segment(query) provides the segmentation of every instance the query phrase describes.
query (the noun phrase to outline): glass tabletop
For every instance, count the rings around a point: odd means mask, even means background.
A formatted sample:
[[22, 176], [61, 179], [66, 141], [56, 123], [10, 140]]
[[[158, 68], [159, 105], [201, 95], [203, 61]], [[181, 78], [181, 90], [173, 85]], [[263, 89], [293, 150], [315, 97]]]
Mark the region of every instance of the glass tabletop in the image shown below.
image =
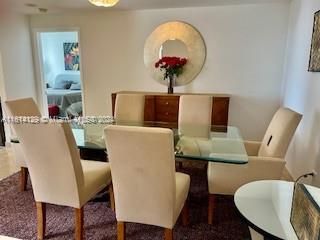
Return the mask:
[[[169, 128], [173, 130], [174, 136], [175, 154], [177, 158], [188, 159], [211, 162], [219, 162], [237, 164], [244, 164], [248, 162], [248, 157], [245, 149], [243, 140], [239, 131], [236, 127], [230, 126], [203, 126], [194, 124], [184, 125], [178, 128], [177, 124], [160, 122], [149, 122], [139, 123], [120, 122], [112, 124], [131, 126], [160, 127]], [[76, 124], [71, 124], [72, 129], [77, 145], [80, 149], [101, 150], [105, 150], [107, 151], [103, 134], [103, 130], [109, 124], [101, 124], [84, 124], [80, 125]]]

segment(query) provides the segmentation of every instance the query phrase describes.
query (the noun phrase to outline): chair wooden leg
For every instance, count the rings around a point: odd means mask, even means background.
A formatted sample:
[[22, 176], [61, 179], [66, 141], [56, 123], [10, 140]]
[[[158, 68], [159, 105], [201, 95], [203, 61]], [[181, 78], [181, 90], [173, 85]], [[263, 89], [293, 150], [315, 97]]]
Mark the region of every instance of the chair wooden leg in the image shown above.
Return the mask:
[[20, 174], [20, 189], [21, 191], [25, 191], [27, 186], [28, 173], [28, 169], [24, 167], [21, 167]]
[[44, 239], [45, 235], [46, 223], [46, 207], [45, 203], [40, 202], [36, 202], [37, 216], [37, 239], [40, 240]]
[[208, 201], [208, 224], [213, 224], [213, 214], [215, 201], [215, 197], [214, 194], [209, 194]]
[[115, 213], [115, 207], [114, 194], [113, 187], [112, 183], [110, 183], [109, 188], [109, 192], [110, 204], [111, 208]]
[[164, 240], [173, 240], [173, 230], [171, 229], [165, 228], [164, 231]]
[[117, 222], [117, 240], [125, 240], [125, 235], [126, 237], [125, 230], [125, 222]]
[[189, 212], [188, 208], [187, 201], [186, 201], [183, 207], [181, 214], [182, 220], [182, 224], [183, 226], [187, 226], [189, 223]]
[[79, 209], [77, 208], [75, 208], [75, 239], [78, 240], [82, 240], [84, 235], [83, 232], [84, 218], [83, 207]]

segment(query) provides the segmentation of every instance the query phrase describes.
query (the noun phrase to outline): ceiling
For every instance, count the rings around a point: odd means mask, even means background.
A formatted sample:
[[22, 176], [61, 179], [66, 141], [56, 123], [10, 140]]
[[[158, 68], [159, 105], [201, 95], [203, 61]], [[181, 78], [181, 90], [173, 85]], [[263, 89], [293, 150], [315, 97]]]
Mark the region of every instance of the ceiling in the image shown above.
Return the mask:
[[[54, 13], [82, 11], [103, 10], [127, 10], [148, 9], [171, 8], [190, 7], [213, 6], [220, 5], [243, 4], [250, 4], [254, 3], [256, 4], [276, 2], [288, 2], [291, 0], [119, 0], [119, 3], [115, 7], [110, 9], [100, 8], [96, 7], [92, 5], [86, 0], [7, 0], [7, 6], [16, 11], [27, 14], [37, 14], [41, 13], [38, 8], [43, 8], [48, 9], [47, 13]], [[26, 6], [25, 4], [35, 4], [35, 7]]]

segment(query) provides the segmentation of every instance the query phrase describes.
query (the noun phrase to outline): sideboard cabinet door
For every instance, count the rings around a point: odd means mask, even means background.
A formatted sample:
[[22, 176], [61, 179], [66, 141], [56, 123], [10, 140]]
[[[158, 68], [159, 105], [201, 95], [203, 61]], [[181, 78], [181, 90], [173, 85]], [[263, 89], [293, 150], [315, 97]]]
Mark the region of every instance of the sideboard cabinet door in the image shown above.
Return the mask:
[[146, 95], [145, 98], [145, 103], [144, 116], [144, 120], [147, 121], [155, 121], [155, 96], [150, 95]]
[[213, 112], [212, 121], [212, 125], [220, 125], [227, 126], [228, 124], [228, 120], [229, 102], [229, 97], [213, 97], [213, 107], [212, 114]]

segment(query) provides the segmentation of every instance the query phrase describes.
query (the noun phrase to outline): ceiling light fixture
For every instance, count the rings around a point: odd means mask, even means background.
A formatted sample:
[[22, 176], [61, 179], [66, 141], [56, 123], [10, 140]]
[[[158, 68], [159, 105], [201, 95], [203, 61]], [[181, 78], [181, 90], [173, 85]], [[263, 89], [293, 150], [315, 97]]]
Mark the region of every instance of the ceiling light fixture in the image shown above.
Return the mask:
[[103, 7], [111, 7], [117, 4], [119, 0], [88, 0], [90, 3], [96, 6]]

